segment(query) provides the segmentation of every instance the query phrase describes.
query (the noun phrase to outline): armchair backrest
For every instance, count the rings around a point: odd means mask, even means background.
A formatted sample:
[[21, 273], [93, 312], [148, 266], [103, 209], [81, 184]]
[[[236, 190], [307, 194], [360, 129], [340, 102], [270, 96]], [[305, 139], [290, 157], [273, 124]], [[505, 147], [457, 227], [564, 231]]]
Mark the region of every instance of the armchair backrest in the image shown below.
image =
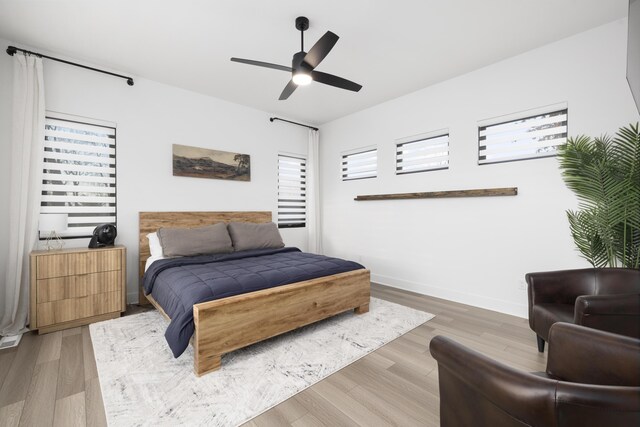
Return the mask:
[[[442, 426], [472, 425], [481, 427], [506, 426], [577, 426], [581, 427], [598, 426], [640, 426], [640, 357], [640, 340], [617, 335], [566, 323], [555, 323], [551, 329], [548, 373], [556, 377], [546, 378], [520, 371], [493, 360], [446, 337], [438, 336], [431, 340], [430, 351], [438, 363], [440, 399], [440, 420]], [[599, 374], [590, 374], [590, 370], [598, 370]], [[610, 374], [614, 379], [605, 379]]]
[[640, 293], [640, 270], [621, 268], [587, 268], [583, 269], [576, 269], [528, 273], [524, 276], [529, 286], [528, 292], [529, 314], [530, 320], [532, 316], [532, 309], [535, 304], [541, 303], [574, 304], [577, 297], [583, 295], [606, 295], [632, 293]]
[[594, 286], [594, 295], [605, 295], [631, 293], [640, 293], [640, 270], [621, 268], [601, 268], [599, 269], [592, 269], [595, 275]]
[[564, 270], [552, 271], [529, 273], [524, 276], [529, 286], [530, 297], [529, 300], [530, 305], [539, 301], [543, 301], [547, 303], [573, 303], [578, 295], [590, 295], [594, 293], [596, 288], [594, 269], [575, 269], [571, 270]]
[[547, 363], [547, 374], [567, 382], [597, 385], [635, 387], [640, 399], [640, 340], [620, 335], [572, 324], [559, 322], [552, 326], [549, 333], [549, 351]]

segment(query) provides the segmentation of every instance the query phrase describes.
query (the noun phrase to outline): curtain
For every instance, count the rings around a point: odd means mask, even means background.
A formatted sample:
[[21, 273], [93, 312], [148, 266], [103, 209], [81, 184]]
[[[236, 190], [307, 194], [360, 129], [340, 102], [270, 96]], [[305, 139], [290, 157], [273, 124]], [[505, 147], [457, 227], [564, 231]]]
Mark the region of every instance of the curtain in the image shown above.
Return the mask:
[[9, 206], [9, 223], [8, 256], [6, 260], [6, 274], [3, 285], [0, 289], [0, 335], [15, 335], [24, 332], [28, 323], [29, 301], [29, 253], [36, 246], [38, 235], [38, 217], [40, 209], [41, 189], [43, 162], [45, 115], [42, 59], [37, 57], [14, 54], [13, 114], [12, 118], [10, 191]]
[[308, 236], [308, 252], [322, 254], [322, 235], [321, 231], [320, 198], [319, 159], [319, 132], [310, 128], [309, 132], [308, 143], [307, 176], [306, 174], [307, 184], [306, 188], [307, 192], [307, 218], [306, 225]]

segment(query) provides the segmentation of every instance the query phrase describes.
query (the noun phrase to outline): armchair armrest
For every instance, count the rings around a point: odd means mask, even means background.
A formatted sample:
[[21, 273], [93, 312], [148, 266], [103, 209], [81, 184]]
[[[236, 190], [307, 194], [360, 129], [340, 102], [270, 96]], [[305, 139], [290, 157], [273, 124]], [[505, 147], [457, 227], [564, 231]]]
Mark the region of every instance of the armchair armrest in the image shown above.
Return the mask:
[[640, 387], [640, 340], [616, 334], [567, 323], [556, 323], [551, 328], [549, 334], [549, 351], [547, 363], [547, 374], [564, 381], [587, 384], [594, 384], [610, 386], [619, 386]]
[[557, 388], [557, 412], [558, 420], [563, 420], [561, 425], [572, 426], [640, 426], [640, 387], [617, 387], [571, 383], [560, 381]]
[[[466, 425], [487, 426], [504, 424], [509, 420], [512, 425], [514, 418], [527, 425], [540, 425], [551, 426], [556, 424], [554, 412], [557, 381], [518, 371], [463, 346], [445, 337], [437, 336], [430, 342], [430, 353], [438, 361], [441, 409], [440, 414], [442, 425]], [[460, 401], [465, 403], [465, 410], [460, 410]]]
[[579, 320], [586, 318], [587, 316], [600, 315], [619, 315], [640, 316], [640, 294], [634, 294], [591, 295], [584, 295], [577, 298], [575, 304], [575, 324], [583, 324]]
[[640, 294], [636, 293], [634, 294], [587, 295], [581, 296], [576, 299], [574, 315], [574, 323], [580, 325], [621, 334], [633, 337], [640, 337]]

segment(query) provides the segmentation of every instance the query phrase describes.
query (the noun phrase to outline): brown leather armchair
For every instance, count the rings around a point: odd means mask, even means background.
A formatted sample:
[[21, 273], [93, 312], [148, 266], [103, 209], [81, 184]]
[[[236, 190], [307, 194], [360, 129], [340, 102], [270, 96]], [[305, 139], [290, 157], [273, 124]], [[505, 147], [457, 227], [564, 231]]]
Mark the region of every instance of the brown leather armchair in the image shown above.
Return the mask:
[[547, 340], [550, 327], [556, 322], [567, 322], [616, 333], [640, 339], [640, 270], [621, 268], [591, 268], [583, 269], [528, 273], [525, 277], [528, 284], [529, 325], [537, 335], [539, 352], [544, 352], [544, 344]]
[[640, 426], [640, 340], [567, 323], [555, 323], [549, 333], [549, 350], [546, 373], [533, 373], [522, 372], [495, 361], [448, 338], [440, 336], [433, 338], [430, 344], [431, 353], [438, 363], [440, 398], [440, 419], [442, 427], [455, 426], [542, 426], [546, 427], [567, 426]]

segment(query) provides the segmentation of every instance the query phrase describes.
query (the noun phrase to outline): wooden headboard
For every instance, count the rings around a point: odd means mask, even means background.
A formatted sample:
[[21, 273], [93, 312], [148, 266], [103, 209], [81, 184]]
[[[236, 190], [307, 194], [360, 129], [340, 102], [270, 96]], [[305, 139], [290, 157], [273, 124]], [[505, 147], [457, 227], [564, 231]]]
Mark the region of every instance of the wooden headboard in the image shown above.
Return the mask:
[[150, 255], [149, 244], [146, 235], [156, 231], [161, 227], [184, 228], [192, 228], [224, 222], [241, 222], [266, 223], [272, 221], [272, 213], [268, 211], [193, 212], [139, 212], [139, 298], [140, 304], [146, 304], [148, 302], [142, 290], [142, 278], [144, 271], [146, 261]]

